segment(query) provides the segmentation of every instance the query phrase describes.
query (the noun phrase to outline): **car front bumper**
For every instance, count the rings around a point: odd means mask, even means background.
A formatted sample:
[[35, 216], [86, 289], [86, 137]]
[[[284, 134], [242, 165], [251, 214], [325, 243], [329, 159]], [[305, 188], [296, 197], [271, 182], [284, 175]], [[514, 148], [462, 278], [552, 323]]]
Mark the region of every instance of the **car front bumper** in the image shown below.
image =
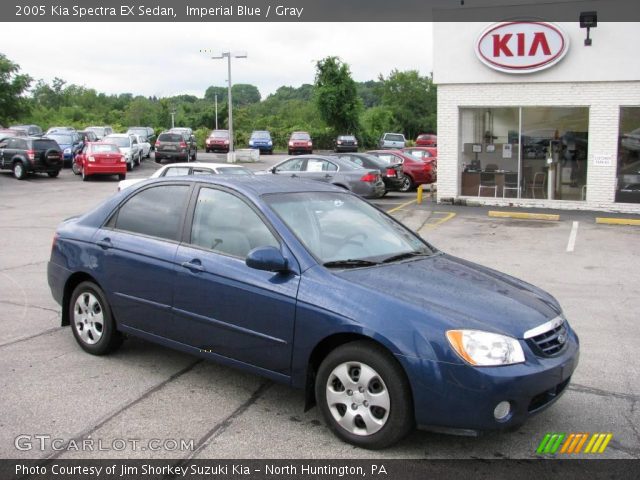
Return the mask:
[[[400, 355], [396, 356], [405, 367], [413, 390], [416, 423], [420, 429], [444, 431], [451, 433], [474, 434], [482, 431], [511, 429], [522, 425], [527, 419], [552, 405], [566, 390], [579, 361], [579, 340], [572, 330], [566, 347], [559, 356], [547, 358], [536, 357], [530, 350], [525, 350], [527, 361], [521, 364], [496, 367], [473, 367], [469, 365], [430, 361]], [[507, 400], [511, 407], [509, 415], [500, 421], [494, 417], [494, 410], [499, 403]]]

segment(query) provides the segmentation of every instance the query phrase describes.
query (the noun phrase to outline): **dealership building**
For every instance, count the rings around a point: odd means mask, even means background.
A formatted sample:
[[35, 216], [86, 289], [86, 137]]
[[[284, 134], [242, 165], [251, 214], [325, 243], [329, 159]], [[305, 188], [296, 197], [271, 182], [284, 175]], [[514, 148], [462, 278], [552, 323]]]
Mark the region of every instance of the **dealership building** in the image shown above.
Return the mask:
[[501, 22], [434, 22], [434, 81], [438, 87], [438, 201], [471, 201], [492, 205], [597, 210], [640, 213], [640, 65], [637, 45], [640, 23], [596, 22], [587, 11], [583, 17], [572, 22], [517, 21]]

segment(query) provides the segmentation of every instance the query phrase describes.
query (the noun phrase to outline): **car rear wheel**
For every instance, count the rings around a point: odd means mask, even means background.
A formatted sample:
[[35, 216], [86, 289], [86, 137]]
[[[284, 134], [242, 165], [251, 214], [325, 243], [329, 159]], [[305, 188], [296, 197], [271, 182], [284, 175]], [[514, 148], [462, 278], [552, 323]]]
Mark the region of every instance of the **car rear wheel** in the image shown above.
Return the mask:
[[75, 288], [68, 305], [70, 322], [75, 339], [83, 350], [94, 355], [104, 355], [118, 348], [122, 342], [122, 335], [116, 330], [110, 308], [102, 291], [97, 285], [89, 281], [81, 283]]
[[72, 165], [72, 172], [76, 175], [80, 175], [81, 173], [81, 168], [79, 164], [74, 161]]
[[387, 447], [399, 441], [412, 429], [414, 424], [413, 407], [410, 388], [403, 370], [394, 358], [380, 346], [368, 341], [357, 341], [340, 346], [329, 354], [321, 364], [316, 377], [315, 394], [317, 403], [326, 421], [337, 436], [347, 442], [363, 448], [378, 449]]
[[118, 179], [121, 181], [126, 179], [126, 174], [118, 174]]
[[132, 163], [127, 163], [126, 167], [127, 171], [131, 171], [133, 168], [133, 167]]
[[82, 168], [81, 173], [83, 182], [84, 181], [88, 181], [89, 179], [89, 175], [86, 174], [84, 168]]
[[27, 177], [27, 172], [22, 162], [18, 161], [14, 163], [13, 167], [13, 171], [14, 177], [18, 180], [23, 180]]
[[399, 189], [400, 192], [407, 192], [413, 189], [414, 187], [413, 181], [411, 177], [405, 174], [403, 177], [401, 185]]

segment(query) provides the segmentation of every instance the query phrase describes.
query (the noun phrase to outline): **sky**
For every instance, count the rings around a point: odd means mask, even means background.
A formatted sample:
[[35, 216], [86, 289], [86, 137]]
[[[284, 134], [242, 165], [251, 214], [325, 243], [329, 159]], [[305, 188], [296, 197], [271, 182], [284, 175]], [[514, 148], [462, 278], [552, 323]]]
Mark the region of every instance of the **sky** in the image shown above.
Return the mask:
[[352, 77], [357, 81], [375, 80], [381, 74], [387, 77], [393, 69], [404, 70], [414, 69], [427, 76], [433, 69], [432, 27], [430, 23], [188, 23], [1, 23], [0, 52], [21, 67], [21, 71], [49, 83], [54, 77], [108, 94], [129, 93], [136, 95], [164, 97], [188, 93], [202, 98], [208, 85], [227, 86], [227, 59], [214, 60], [199, 50], [246, 52], [246, 59], [232, 59], [232, 83], [247, 83], [257, 86], [263, 99], [281, 86], [297, 86], [314, 81], [315, 62], [329, 56], [337, 56], [350, 66]]

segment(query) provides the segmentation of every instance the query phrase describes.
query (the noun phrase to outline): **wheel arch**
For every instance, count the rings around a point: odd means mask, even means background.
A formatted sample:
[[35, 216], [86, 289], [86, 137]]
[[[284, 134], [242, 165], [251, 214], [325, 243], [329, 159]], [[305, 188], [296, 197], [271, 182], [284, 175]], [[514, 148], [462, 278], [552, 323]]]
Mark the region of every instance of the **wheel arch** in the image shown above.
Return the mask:
[[102, 288], [95, 278], [85, 272], [76, 272], [68, 278], [64, 288], [63, 294], [62, 305], [61, 326], [70, 326], [69, 310], [68, 306], [72, 293], [79, 284], [85, 281], [89, 281], [95, 284], [102, 289]]

